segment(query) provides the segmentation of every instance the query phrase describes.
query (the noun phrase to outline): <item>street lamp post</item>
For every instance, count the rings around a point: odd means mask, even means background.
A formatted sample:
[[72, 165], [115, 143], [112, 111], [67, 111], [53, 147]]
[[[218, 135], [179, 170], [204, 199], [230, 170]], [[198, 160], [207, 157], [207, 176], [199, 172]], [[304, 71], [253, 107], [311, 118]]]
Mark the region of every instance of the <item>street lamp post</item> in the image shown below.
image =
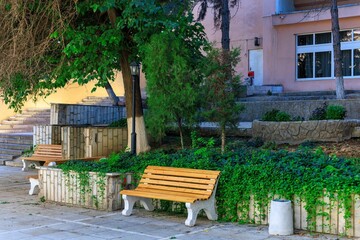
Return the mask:
[[140, 72], [140, 64], [137, 62], [133, 62], [130, 64], [130, 68], [132, 77], [132, 123], [131, 142], [131, 154], [136, 155], [136, 138], [135, 123], [136, 99], [136, 89]]

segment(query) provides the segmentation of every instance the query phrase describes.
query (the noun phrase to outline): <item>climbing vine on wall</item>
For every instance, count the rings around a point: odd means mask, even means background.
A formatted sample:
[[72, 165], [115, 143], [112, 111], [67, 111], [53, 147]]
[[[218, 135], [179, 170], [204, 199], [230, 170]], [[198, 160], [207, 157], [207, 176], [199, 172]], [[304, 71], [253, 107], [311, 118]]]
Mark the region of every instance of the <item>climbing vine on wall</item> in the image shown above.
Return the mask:
[[[151, 165], [181, 167], [215, 170], [221, 170], [216, 199], [219, 216], [221, 220], [245, 223], [255, 223], [253, 219], [249, 217], [250, 203], [251, 198], [259, 211], [257, 218], [265, 218], [269, 201], [275, 197], [279, 197], [293, 200], [295, 195], [306, 203], [308, 230], [316, 230], [316, 216], [329, 217], [329, 213], [318, 209], [331, 208], [330, 203], [339, 202], [339, 208], [345, 209], [344, 216], [346, 221], [345, 228], [351, 228], [352, 196], [360, 193], [360, 170], [357, 159], [348, 159], [326, 154], [319, 148], [315, 149], [303, 147], [292, 152], [285, 150], [275, 150], [251, 147], [245, 144], [232, 144], [223, 154], [212, 144], [192, 144], [196, 148], [181, 150], [169, 150], [155, 151], [135, 156], [125, 153], [115, 154], [97, 163], [88, 163], [73, 162], [59, 166], [62, 168], [77, 171], [121, 172], [134, 172], [136, 177], [141, 174], [146, 166]], [[162, 210], [172, 211], [170, 205], [161, 205]], [[177, 208], [176, 212], [185, 212], [185, 208]], [[328, 198], [329, 202], [324, 202], [324, 197]]]

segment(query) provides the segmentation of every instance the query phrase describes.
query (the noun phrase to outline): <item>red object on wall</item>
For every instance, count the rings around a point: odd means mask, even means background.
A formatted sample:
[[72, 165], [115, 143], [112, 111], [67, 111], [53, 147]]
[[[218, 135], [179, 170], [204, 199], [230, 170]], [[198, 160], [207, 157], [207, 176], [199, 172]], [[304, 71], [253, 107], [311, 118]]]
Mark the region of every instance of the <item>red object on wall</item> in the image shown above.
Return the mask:
[[249, 71], [248, 73], [248, 77], [254, 77], [254, 71]]

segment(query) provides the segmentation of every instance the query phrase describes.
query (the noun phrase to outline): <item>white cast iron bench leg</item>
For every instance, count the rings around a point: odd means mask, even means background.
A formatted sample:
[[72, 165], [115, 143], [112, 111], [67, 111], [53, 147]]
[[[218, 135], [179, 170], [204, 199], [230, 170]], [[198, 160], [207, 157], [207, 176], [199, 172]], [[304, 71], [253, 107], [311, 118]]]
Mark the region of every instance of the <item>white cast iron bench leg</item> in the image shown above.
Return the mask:
[[30, 195], [34, 195], [35, 190], [36, 186], [38, 191], [39, 189], [39, 179], [31, 178], [29, 178], [30, 184], [29, 196]]
[[37, 167], [41, 166], [40, 165], [38, 161], [32, 161], [26, 160], [22, 160], [23, 164], [22, 172], [23, 171], [28, 171], [29, 168], [31, 164], [33, 164]]
[[216, 212], [215, 203], [215, 189], [212, 194], [210, 198], [207, 200], [201, 201], [197, 201], [194, 203], [187, 203], [185, 204], [188, 212], [188, 216], [185, 222], [185, 225], [190, 227], [194, 226], [196, 222], [197, 216], [200, 210], [204, 209], [205, 212], [209, 220], [217, 220], [218, 216]]
[[123, 195], [122, 197], [124, 201], [124, 210], [122, 211], [122, 215], [126, 216], [130, 216], [132, 212], [135, 202], [140, 201], [141, 205], [147, 210], [149, 211], [153, 211], [154, 209], [151, 199], [147, 198], [130, 196], [126, 195]]

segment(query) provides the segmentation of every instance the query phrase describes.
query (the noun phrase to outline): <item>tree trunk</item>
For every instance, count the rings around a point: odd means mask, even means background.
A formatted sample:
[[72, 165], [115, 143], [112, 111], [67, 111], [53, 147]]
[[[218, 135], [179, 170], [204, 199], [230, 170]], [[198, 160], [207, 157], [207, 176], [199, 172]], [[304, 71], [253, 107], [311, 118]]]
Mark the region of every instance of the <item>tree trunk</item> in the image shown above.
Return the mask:
[[224, 153], [225, 149], [226, 140], [225, 127], [226, 126], [222, 126], [221, 129], [221, 152]]
[[[128, 61], [129, 53], [123, 49], [122, 54], [120, 60], [122, 76], [123, 76], [125, 95], [125, 101], [127, 116], [128, 140], [128, 147], [132, 146], [131, 145], [131, 133], [130, 129], [132, 129], [132, 118], [133, 114], [132, 107], [132, 76], [131, 76], [129, 60]], [[139, 84], [137, 83], [135, 91], [135, 121], [136, 143], [136, 154], [143, 152], [149, 151], [150, 147], [148, 143], [147, 136], [143, 114], [142, 101], [141, 97], [141, 93]]]
[[106, 88], [107, 93], [111, 100], [113, 105], [115, 106], [119, 105], [119, 99], [116, 95], [112, 87], [108, 81], [107, 82], [105, 86], [105, 90]]
[[182, 149], [184, 149], [183, 133], [182, 124], [181, 118], [177, 118], [177, 122], [179, 130], [181, 145]]
[[339, 24], [338, 13], [337, 0], [331, 0], [331, 16], [332, 28], [333, 42], [334, 62], [335, 68], [336, 90], [336, 98], [339, 99], [345, 99], [344, 81], [343, 77], [342, 68], [342, 55], [340, 41], [340, 32], [339, 34], [340, 29]]
[[[128, 148], [132, 147], [131, 146], [131, 133], [130, 129], [132, 129], [132, 118], [133, 114], [132, 107], [133, 106], [132, 99], [133, 94], [132, 91], [132, 78], [130, 70], [129, 57], [130, 53], [126, 50], [122, 50], [120, 60], [121, 70], [123, 79], [125, 94], [125, 101], [127, 116], [128, 140]], [[135, 121], [136, 143], [136, 153], [146, 152], [150, 150], [150, 147], [148, 143], [147, 136], [143, 114], [142, 101], [141, 96], [140, 85], [137, 83], [135, 91]], [[108, 16], [110, 20], [113, 25], [115, 24], [117, 14], [114, 8], [113, 9], [108, 10]], [[126, 39], [130, 39], [129, 37]]]
[[224, 0], [222, 1], [221, 18], [221, 28], [222, 36], [221, 43], [222, 49], [226, 50], [230, 50], [230, 39], [229, 35], [230, 27], [230, 17], [229, 2], [228, 0]]

